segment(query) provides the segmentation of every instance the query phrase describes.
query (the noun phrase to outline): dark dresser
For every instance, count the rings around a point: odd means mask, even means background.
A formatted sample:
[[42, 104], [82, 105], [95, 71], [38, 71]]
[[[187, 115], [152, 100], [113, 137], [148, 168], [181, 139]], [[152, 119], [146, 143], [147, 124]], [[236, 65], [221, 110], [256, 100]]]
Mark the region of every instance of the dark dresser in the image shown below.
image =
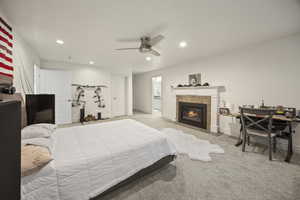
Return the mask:
[[13, 200], [20, 200], [20, 183], [21, 177], [20, 173], [21, 165], [20, 167], [21, 157], [21, 101], [0, 101], [0, 156], [1, 160], [0, 169], [0, 199]]

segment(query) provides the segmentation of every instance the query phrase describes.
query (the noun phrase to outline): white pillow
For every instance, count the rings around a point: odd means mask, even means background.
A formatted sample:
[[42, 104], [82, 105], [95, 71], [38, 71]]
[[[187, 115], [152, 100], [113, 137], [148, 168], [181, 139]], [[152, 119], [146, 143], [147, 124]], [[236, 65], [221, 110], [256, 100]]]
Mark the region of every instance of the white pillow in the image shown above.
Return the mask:
[[40, 123], [36, 124], [33, 124], [29, 126], [36, 127], [34, 126], [39, 127], [40, 127], [48, 129], [52, 131], [53, 133], [57, 127], [57, 125], [56, 124], [44, 123]]
[[38, 126], [33, 126], [29, 125], [31, 126], [26, 126], [26, 127], [22, 129], [21, 134], [22, 141], [23, 139], [40, 138], [46, 138], [51, 136], [49, 135], [53, 132], [52, 131], [46, 128]]

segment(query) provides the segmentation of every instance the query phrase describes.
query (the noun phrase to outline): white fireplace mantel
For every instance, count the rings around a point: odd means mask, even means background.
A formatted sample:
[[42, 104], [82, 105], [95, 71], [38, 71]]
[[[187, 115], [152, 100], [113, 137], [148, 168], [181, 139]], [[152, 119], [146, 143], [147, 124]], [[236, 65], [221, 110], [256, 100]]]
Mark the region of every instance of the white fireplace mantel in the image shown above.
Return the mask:
[[[172, 106], [175, 111], [176, 111], [177, 107], [176, 102], [176, 96], [179, 95], [184, 95], [203, 96], [210, 96], [211, 98], [211, 124], [210, 131], [213, 132], [217, 133], [219, 131], [219, 127], [218, 110], [220, 103], [220, 92], [226, 87], [222, 86], [201, 86], [199, 87], [171, 87], [172, 97], [173, 95], [173, 101]], [[176, 117], [176, 112], [173, 112], [173, 114], [172, 118], [175, 122], [177, 120]]]
[[189, 87], [177, 87], [171, 86], [171, 89], [176, 90], [187, 90], [185, 89], [194, 90], [209, 89], [214, 89], [221, 90], [225, 88], [224, 86], [205, 86]]

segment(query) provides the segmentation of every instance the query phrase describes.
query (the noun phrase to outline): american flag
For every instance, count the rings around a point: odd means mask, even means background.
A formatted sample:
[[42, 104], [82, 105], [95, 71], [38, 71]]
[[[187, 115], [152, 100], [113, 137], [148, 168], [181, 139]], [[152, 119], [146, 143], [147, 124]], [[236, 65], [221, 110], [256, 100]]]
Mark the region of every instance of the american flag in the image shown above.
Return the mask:
[[6, 23], [2, 17], [0, 17], [0, 84], [10, 84], [11, 86], [13, 79], [13, 69], [14, 71], [13, 64], [13, 51], [12, 53], [13, 45], [13, 41], [12, 28]]

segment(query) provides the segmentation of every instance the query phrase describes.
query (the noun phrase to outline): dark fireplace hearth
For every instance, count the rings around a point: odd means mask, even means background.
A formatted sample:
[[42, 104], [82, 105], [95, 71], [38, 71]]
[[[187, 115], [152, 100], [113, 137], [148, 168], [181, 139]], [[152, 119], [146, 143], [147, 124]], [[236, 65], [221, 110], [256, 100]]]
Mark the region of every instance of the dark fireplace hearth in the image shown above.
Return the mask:
[[194, 103], [182, 102], [178, 102], [178, 120], [179, 122], [195, 126], [203, 129], [207, 129], [207, 106], [206, 104]]

